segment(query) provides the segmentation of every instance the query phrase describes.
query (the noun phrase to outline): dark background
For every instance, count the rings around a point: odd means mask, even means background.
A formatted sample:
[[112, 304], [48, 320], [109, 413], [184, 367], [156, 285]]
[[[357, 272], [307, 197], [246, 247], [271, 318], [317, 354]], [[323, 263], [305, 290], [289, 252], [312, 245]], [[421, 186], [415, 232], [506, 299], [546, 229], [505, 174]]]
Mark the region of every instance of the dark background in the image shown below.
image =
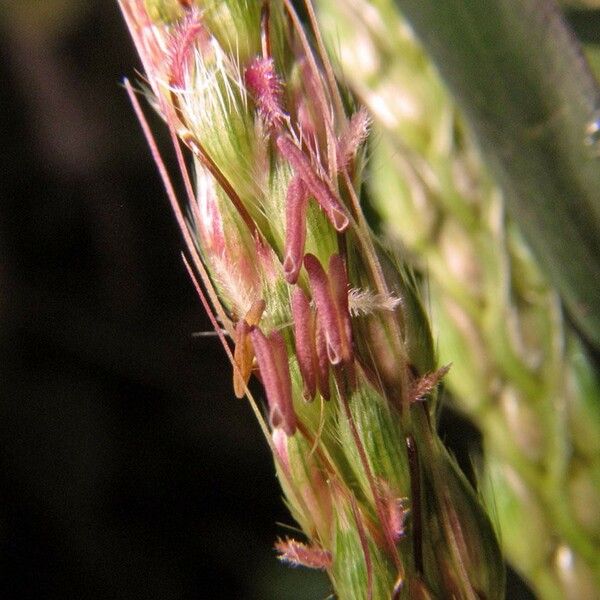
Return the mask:
[[[276, 537], [289, 532], [281, 523], [293, 525], [282, 502], [268, 449], [246, 402], [232, 399], [229, 368], [215, 337], [194, 338], [192, 332], [211, 329], [180, 260], [181, 241], [153, 164], [120, 83], [124, 75], [134, 78], [138, 62], [114, 0], [0, 0], [0, 424], [0, 597], [8, 599], [83, 598], [198, 599], [202, 598], [277, 599], [325, 599], [329, 588], [320, 576], [283, 567], [271, 547]], [[446, 436], [463, 459], [472, 433], [465, 434], [465, 424], [445, 415]], [[154, 119], [161, 146], [169, 151], [163, 127]], [[515, 587], [508, 598], [527, 597]]]
[[0, 597], [5, 598], [285, 598], [324, 598], [326, 591], [299, 593], [297, 584], [278, 579], [301, 575], [279, 564], [271, 547], [276, 537], [287, 533], [276, 521], [292, 524], [281, 500], [268, 450], [246, 402], [232, 399], [229, 368], [216, 338], [193, 338], [190, 333], [210, 329], [180, 260], [181, 241], [149, 154], [120, 83], [124, 74], [134, 78], [138, 63], [115, 1], [6, 2], [0, 1], [0, 377], [2, 395], [0, 399]]

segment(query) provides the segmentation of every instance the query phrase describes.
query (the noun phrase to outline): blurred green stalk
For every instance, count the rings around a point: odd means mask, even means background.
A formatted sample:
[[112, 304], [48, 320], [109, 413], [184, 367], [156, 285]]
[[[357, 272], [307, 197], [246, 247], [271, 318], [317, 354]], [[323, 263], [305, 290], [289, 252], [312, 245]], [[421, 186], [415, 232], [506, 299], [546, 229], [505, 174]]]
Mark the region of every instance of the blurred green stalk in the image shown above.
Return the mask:
[[596, 284], [600, 269], [600, 172], [597, 155], [600, 100], [600, 89], [583, 55], [582, 48], [566, 24], [555, 0], [395, 0], [413, 28], [457, 101], [498, 183], [504, 190], [508, 213], [515, 219], [549, 281], [557, 288], [571, 318], [590, 342], [600, 350], [600, 287]]
[[[426, 276], [429, 300], [441, 362], [454, 362], [446, 381], [456, 405], [480, 427], [484, 437], [484, 471], [482, 482], [496, 518], [507, 557], [543, 599], [596, 599], [600, 583], [600, 394], [598, 377], [577, 337], [565, 325], [558, 296], [545, 279], [516, 227], [505, 214], [503, 195], [484, 169], [470, 135], [433, 67], [390, 0], [318, 0], [320, 20], [333, 53], [339, 57], [339, 72], [374, 115], [377, 133], [371, 146], [369, 189], [385, 235], [403, 243]], [[597, 278], [589, 283], [598, 287]]]

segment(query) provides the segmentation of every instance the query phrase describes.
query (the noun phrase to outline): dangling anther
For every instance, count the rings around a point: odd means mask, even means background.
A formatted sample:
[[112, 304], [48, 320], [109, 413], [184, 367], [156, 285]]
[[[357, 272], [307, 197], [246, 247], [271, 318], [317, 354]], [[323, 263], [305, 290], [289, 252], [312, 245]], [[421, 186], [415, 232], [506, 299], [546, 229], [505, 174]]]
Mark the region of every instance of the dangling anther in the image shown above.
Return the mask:
[[333, 227], [339, 232], [345, 231], [350, 222], [347, 212], [341, 201], [316, 171], [310, 160], [289, 136], [281, 134], [277, 139], [276, 143], [281, 154], [291, 165], [295, 172], [304, 182], [310, 193], [325, 212]]
[[274, 331], [267, 336], [256, 326], [250, 333], [260, 372], [269, 405], [269, 419], [273, 429], [280, 428], [289, 436], [295, 433], [297, 426], [292, 397], [292, 387], [285, 341], [280, 331]]
[[[348, 306], [348, 282], [344, 263], [342, 258], [338, 255], [332, 255], [329, 262], [329, 274], [325, 272], [319, 260], [311, 253], [304, 256], [304, 265], [307, 271], [314, 300], [317, 308], [318, 316], [326, 341], [329, 361], [332, 365], [343, 364], [347, 366], [351, 365], [353, 355], [352, 336]], [[351, 370], [347, 370], [350, 375]]]
[[305, 184], [299, 176], [295, 175], [291, 180], [288, 187], [286, 199], [285, 255], [283, 264], [284, 274], [287, 281], [291, 284], [296, 283], [302, 265], [306, 236], [306, 217], [308, 201], [308, 193]]
[[259, 299], [253, 303], [245, 317], [239, 320], [235, 327], [234, 344], [235, 342], [234, 359], [237, 367], [234, 371], [233, 379], [234, 391], [237, 398], [243, 398], [251, 375], [255, 355], [250, 336], [251, 329], [258, 324], [265, 308], [265, 300]]

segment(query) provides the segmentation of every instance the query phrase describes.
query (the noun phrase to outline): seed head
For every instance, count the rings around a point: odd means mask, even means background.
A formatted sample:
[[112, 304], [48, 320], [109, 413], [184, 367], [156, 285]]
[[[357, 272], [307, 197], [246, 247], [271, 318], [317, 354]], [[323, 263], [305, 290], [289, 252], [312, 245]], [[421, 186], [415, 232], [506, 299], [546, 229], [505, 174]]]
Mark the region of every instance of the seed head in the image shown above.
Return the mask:
[[[453, 509], [478, 512], [471, 497], [465, 502], [460, 485], [444, 482], [446, 464], [436, 470], [423, 459], [410, 473], [405, 444], [408, 431], [431, 462], [439, 459], [435, 429], [423, 409], [443, 373], [435, 371], [431, 341], [425, 313], [418, 310], [417, 292], [405, 271], [383, 261], [361, 211], [363, 172], [361, 149], [370, 127], [366, 111], [345, 112], [352, 101], [349, 94], [342, 94], [323, 49], [310, 2], [305, 8], [312, 31], [308, 36], [290, 0], [255, 1], [119, 0], [143, 62], [153, 104], [168, 125], [187, 198], [183, 210], [132, 88], [126, 85], [160, 171], [191, 260], [186, 265], [231, 362], [235, 395], [249, 398], [273, 452], [277, 472], [291, 513], [310, 541], [306, 544], [288, 539], [278, 541], [277, 548], [285, 562], [327, 570], [340, 598], [384, 598], [425, 572], [435, 590], [447, 591], [443, 577], [468, 557], [471, 565], [480, 563], [460, 545], [461, 556], [447, 557], [442, 570], [401, 555], [422, 542], [405, 543], [404, 538], [422, 536], [423, 527], [406, 527], [405, 497], [433, 535], [423, 554], [430, 561], [441, 547], [442, 555], [461, 533], [478, 550], [477, 518]], [[247, 386], [252, 373], [262, 381], [268, 408], [268, 424]], [[421, 478], [427, 485], [427, 515], [414, 509]], [[167, 18], [151, 19], [145, 4], [176, 7]], [[183, 146], [190, 149], [195, 178], [191, 177]], [[437, 513], [454, 518], [449, 528]], [[220, 325], [228, 332], [235, 348], [224, 337]]]

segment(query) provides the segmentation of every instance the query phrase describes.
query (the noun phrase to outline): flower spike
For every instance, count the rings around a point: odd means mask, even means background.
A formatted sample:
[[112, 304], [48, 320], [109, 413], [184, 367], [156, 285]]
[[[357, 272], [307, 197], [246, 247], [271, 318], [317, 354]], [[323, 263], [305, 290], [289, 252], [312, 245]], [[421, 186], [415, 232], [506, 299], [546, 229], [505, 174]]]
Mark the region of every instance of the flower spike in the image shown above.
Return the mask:
[[[430, 404], [415, 401], [426, 396], [435, 399], [436, 385], [445, 371], [436, 369], [430, 332], [414, 286], [404, 269], [381, 254], [361, 211], [365, 164], [361, 151], [371, 121], [363, 109], [354, 109], [350, 91], [340, 89], [323, 46], [310, 0], [299, 18], [292, 0], [119, 0], [144, 66], [151, 103], [167, 124], [186, 196], [179, 199], [130, 83], [126, 87], [164, 182], [191, 260], [184, 262], [233, 368], [233, 388], [238, 397], [246, 395], [268, 442], [286, 501], [307, 541], [279, 540], [276, 545], [284, 562], [326, 570], [338, 598], [412, 598], [418, 588], [427, 596], [500, 599], [493, 591], [496, 571], [480, 567], [494, 559], [493, 536], [477, 534], [485, 521], [438, 439]], [[263, 382], [269, 424], [247, 388], [252, 372]], [[411, 520], [407, 527], [404, 497], [410, 502]], [[232, 349], [221, 328], [234, 340]], [[313, 199], [322, 213], [309, 207]]]

